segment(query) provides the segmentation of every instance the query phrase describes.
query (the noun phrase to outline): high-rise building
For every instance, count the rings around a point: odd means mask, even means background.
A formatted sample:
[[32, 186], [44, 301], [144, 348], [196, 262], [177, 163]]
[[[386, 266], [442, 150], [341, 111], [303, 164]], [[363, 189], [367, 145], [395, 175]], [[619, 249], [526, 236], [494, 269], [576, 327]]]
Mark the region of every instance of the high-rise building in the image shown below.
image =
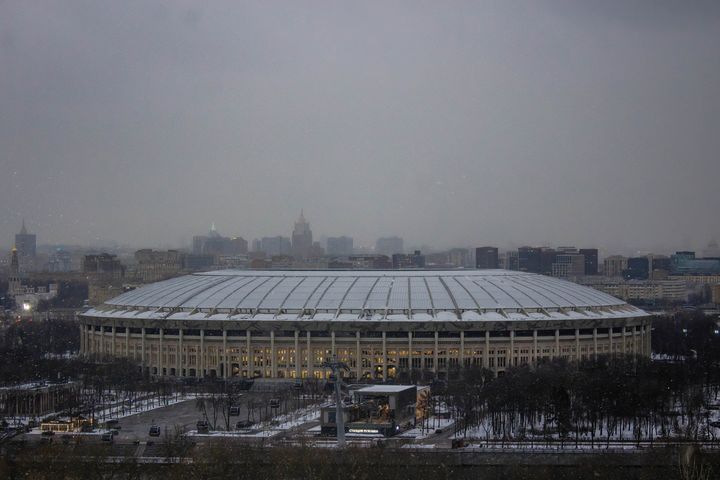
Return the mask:
[[382, 237], [377, 239], [375, 247], [375, 253], [390, 256], [394, 254], [403, 253], [404, 251], [403, 239], [401, 237], [393, 236], [391, 237]]
[[649, 278], [650, 268], [650, 262], [648, 257], [630, 257], [627, 262], [627, 269], [623, 272], [623, 276], [627, 279], [647, 280]]
[[519, 271], [519, 251], [509, 251], [504, 253], [500, 259], [501, 261], [500, 268], [508, 270]]
[[[538, 272], [547, 275], [551, 275], [553, 270], [553, 265], [556, 261], [558, 253], [555, 249], [546, 247], [542, 247], [540, 253], [540, 271]], [[569, 254], [574, 254], [578, 251], [572, 247], [562, 247], [564, 253]]]
[[499, 263], [498, 248], [494, 247], [480, 247], [475, 249], [475, 260], [477, 269], [495, 269], [499, 268]]
[[183, 255], [176, 250], [156, 251], [149, 249], [143, 249], [135, 252], [136, 266], [136, 274], [141, 281], [146, 282], [154, 282], [160, 280], [174, 277], [183, 269]]
[[353, 254], [353, 237], [342, 236], [340, 237], [328, 237], [326, 245], [327, 246], [326, 250], [328, 255], [348, 256]]
[[518, 262], [519, 270], [525, 272], [540, 273], [541, 269], [541, 248], [533, 247], [520, 247], [518, 250]]
[[193, 254], [198, 255], [212, 255], [216, 256], [223, 255], [243, 255], [248, 253], [248, 244], [246, 240], [241, 237], [224, 237], [218, 233], [213, 222], [209, 234], [205, 236], [197, 236], [193, 237]]
[[12, 250], [11, 255], [10, 274], [8, 278], [8, 292], [10, 296], [14, 296], [16, 294], [20, 292], [21, 282], [19, 260], [17, 247], [16, 249], [15, 245]]
[[584, 249], [580, 249], [578, 252], [584, 256], [584, 275], [598, 275], [598, 249], [594, 248], [586, 248]]
[[20, 272], [33, 270], [36, 256], [36, 235], [28, 233], [24, 220], [23, 218], [21, 231], [15, 235], [15, 247], [17, 251], [19, 263]]
[[301, 259], [307, 258], [313, 245], [312, 234], [309, 223], [305, 219], [302, 209], [300, 215], [294, 226], [292, 234], [292, 252], [295, 257]]
[[86, 274], [102, 275], [103, 276], [115, 278], [122, 278], [125, 273], [125, 268], [117, 257], [118, 256], [105, 253], [98, 254], [84, 255], [82, 262], [82, 272]]
[[653, 254], [648, 256], [649, 262], [649, 271], [651, 279], [661, 280], [667, 277], [667, 276], [672, 269], [672, 265], [671, 261], [669, 257], [664, 255], [657, 255]]
[[392, 254], [392, 260], [393, 268], [396, 269], [421, 268], [425, 268], [425, 257], [422, 255], [420, 250], [415, 250], [413, 254]]
[[610, 277], [618, 277], [623, 275], [623, 271], [627, 269], [627, 257], [621, 256], [619, 255], [609, 256], [610, 257], [605, 258], [603, 264], [604, 268], [603, 275]]
[[571, 278], [583, 276], [585, 273], [585, 256], [578, 253], [558, 253], [552, 265], [552, 276], [563, 278]]
[[273, 237], [262, 237], [259, 243], [259, 251], [265, 252], [265, 254], [269, 256], [282, 255], [290, 255], [292, 248], [290, 238], [281, 236], [277, 236]]
[[462, 248], [453, 248], [447, 252], [448, 263], [455, 267], [471, 267], [472, 265], [470, 258], [470, 253], [468, 249]]

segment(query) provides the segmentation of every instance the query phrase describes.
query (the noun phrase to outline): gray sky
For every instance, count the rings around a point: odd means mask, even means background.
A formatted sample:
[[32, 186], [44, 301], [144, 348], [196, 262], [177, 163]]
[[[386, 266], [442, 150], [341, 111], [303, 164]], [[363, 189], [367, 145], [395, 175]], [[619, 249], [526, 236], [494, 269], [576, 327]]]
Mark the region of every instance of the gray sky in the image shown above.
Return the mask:
[[371, 244], [377, 236], [398, 234], [409, 244], [459, 245], [568, 244], [649, 249], [702, 246], [720, 235], [718, 219], [720, 159], [720, 2], [648, 1], [347, 2], [19, 1], [0, 0], [0, 239], [10, 239], [24, 216], [41, 243], [89, 243], [102, 238], [133, 245], [179, 244], [216, 223], [221, 233], [246, 237], [288, 234], [302, 206], [316, 236], [348, 234], [361, 244]]

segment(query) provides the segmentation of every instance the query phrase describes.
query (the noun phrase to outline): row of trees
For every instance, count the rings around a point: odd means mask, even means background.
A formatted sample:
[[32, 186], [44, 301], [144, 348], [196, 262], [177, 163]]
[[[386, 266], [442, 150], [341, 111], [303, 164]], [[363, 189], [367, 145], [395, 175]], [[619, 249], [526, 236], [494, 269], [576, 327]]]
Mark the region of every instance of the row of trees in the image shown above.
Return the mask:
[[457, 420], [457, 430], [464, 436], [480, 437], [489, 440], [545, 440], [605, 442], [620, 439], [651, 442], [657, 439], [671, 438], [716, 440], [715, 428], [710, 425], [711, 415], [708, 405], [717, 403], [720, 390], [720, 338], [715, 320], [696, 313], [680, 313], [673, 316], [656, 319], [653, 334], [654, 351], [664, 354], [662, 362], [632, 356], [609, 357], [573, 363], [558, 359], [532, 368], [527, 366], [508, 369], [503, 376], [495, 378], [491, 371], [480, 369], [470, 369], [457, 372], [444, 387], [434, 390], [450, 407]]
[[52, 379], [63, 378], [73, 374], [77, 368], [77, 364], [67, 359], [57, 357], [68, 352], [76, 352], [79, 348], [79, 333], [77, 325], [73, 321], [51, 319], [43, 322], [25, 321], [11, 324], [3, 328], [0, 338], [0, 384], [5, 385], [41, 379]]
[[[275, 416], [290, 414], [302, 408], [316, 404], [326, 398], [328, 392], [324, 391], [322, 382], [316, 379], [307, 379], [300, 383], [295, 384], [293, 389], [286, 386], [277, 388], [272, 392], [266, 392], [260, 397], [250, 395], [244, 396], [242, 392], [245, 388], [245, 384], [232, 381], [218, 381], [205, 383], [202, 395], [196, 399], [196, 407], [211, 430], [222, 430], [231, 431], [233, 427], [230, 411], [232, 407], [238, 407], [244, 414], [243, 420], [252, 423], [264, 422]], [[277, 401], [277, 405], [273, 406], [267, 401], [271, 398]]]
[[616, 440], [654, 441], [659, 438], [707, 439], [714, 440], [714, 429], [709, 426], [709, 410], [705, 409], [708, 399], [717, 399], [717, 387], [709, 388], [699, 379], [691, 364], [658, 364], [643, 358], [622, 357], [572, 364], [559, 360], [542, 364], [535, 368], [523, 367], [510, 369], [502, 376], [495, 379], [490, 371], [470, 370], [463, 372], [462, 381], [451, 381], [439, 394], [450, 407], [458, 422], [458, 431], [464, 436], [480, 437], [489, 440], [545, 440], [605, 442]]

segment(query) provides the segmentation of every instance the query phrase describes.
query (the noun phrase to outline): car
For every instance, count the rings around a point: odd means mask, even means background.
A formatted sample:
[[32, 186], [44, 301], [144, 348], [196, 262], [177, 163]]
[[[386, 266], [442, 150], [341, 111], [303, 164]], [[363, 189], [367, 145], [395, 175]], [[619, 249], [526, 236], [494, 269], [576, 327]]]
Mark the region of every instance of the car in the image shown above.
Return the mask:
[[152, 425], [150, 428], [149, 432], [149, 436], [154, 437], [159, 437], [161, 433], [161, 431], [160, 427], [156, 425]]
[[439, 428], [435, 430], [435, 434], [442, 434], [443, 432], [443, 430]]
[[230, 416], [239, 416], [240, 414], [240, 407], [238, 406], [231, 406], [229, 412]]
[[103, 433], [101, 439], [104, 442], [113, 442], [113, 439], [114, 435], [110, 432], [105, 432], [107, 433]]
[[236, 429], [247, 429], [251, 427], [252, 427], [253, 423], [254, 422], [248, 421], [238, 421], [236, 424]]
[[196, 424], [197, 432], [200, 433], [208, 433], [209, 431], [209, 426], [207, 421], [203, 420], [199, 420]]

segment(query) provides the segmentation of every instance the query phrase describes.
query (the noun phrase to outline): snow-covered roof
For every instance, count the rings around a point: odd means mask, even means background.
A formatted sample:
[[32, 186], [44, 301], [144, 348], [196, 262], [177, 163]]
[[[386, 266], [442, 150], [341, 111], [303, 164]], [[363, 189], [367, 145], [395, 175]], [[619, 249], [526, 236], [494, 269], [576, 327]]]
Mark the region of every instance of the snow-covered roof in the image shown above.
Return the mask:
[[414, 385], [372, 385], [355, 390], [355, 393], [374, 394], [381, 394], [398, 393], [410, 389], [414, 389], [417, 387]]
[[188, 275], [144, 286], [109, 300], [104, 305], [83, 314], [89, 316], [137, 318], [208, 319], [252, 319], [340, 320], [377, 319], [439, 321], [461, 320], [484, 321], [561, 319], [584, 318], [616, 318], [646, 316], [645, 312], [602, 292], [560, 279], [530, 273], [501, 270], [388, 270], [384, 271], [332, 270], [274, 270], [266, 271], [244, 270], [223, 270]]

